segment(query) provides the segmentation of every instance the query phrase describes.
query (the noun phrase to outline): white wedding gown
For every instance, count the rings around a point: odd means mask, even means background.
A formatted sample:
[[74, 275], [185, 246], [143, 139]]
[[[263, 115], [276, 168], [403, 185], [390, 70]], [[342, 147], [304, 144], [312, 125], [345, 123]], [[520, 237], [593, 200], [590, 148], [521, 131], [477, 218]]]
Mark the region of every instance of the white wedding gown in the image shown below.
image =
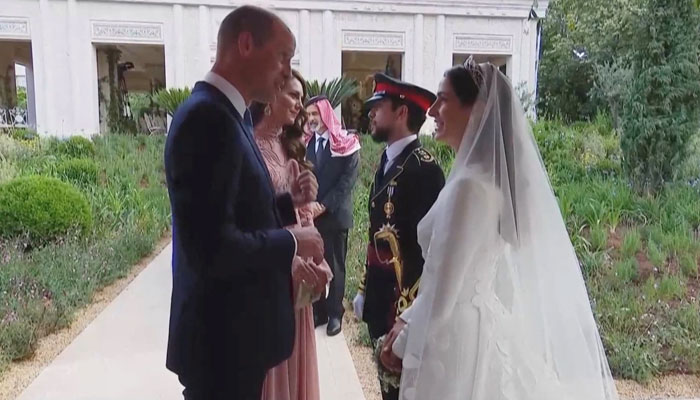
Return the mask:
[[403, 358], [400, 400], [614, 400], [617, 396], [577, 260], [526, 121], [507, 78], [490, 64], [481, 64], [482, 97], [472, 116], [446, 185], [432, 208], [418, 226], [418, 237], [425, 261], [419, 294], [413, 304], [401, 317], [407, 324], [394, 344], [393, 351]]

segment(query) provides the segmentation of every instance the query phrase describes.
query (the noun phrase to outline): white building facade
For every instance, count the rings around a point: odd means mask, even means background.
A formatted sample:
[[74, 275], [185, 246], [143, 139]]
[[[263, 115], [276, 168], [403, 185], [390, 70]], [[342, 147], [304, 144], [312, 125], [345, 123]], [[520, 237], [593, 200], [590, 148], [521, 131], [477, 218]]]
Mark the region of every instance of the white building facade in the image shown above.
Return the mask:
[[11, 92], [16, 85], [12, 67], [18, 64], [25, 68], [28, 103], [28, 125], [42, 134], [61, 136], [80, 135], [88, 136], [100, 132], [99, 49], [105, 46], [121, 46], [137, 59], [149, 60], [135, 70], [149, 71], [162, 58], [164, 86], [169, 87], [192, 87], [212, 65], [215, 52], [217, 31], [221, 21], [234, 8], [243, 4], [254, 4], [271, 9], [285, 20], [297, 37], [297, 51], [292, 64], [308, 79], [333, 79], [348, 71], [359, 74], [372, 72], [372, 68], [363, 69], [363, 60], [372, 60], [375, 54], [396, 55], [398, 77], [435, 91], [444, 71], [468, 55], [500, 63], [515, 85], [520, 84], [530, 92], [535, 92], [539, 43], [538, 21], [544, 16], [547, 1], [527, 0], [274, 0], [270, 2], [223, 0], [0, 0], [0, 78], [6, 82], [5, 91]]

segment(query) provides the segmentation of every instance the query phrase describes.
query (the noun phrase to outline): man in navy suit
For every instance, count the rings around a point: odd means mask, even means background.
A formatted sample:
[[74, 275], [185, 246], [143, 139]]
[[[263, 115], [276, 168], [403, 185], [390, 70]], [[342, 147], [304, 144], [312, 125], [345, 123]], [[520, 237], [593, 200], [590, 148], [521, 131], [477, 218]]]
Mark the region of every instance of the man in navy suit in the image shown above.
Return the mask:
[[[294, 37], [288, 27], [275, 15], [260, 8], [245, 6], [236, 9], [225, 18], [219, 29], [216, 62], [203, 81], [197, 83], [190, 98], [180, 106], [174, 116], [165, 149], [165, 166], [173, 218], [173, 286], [166, 367], [178, 375], [185, 388], [184, 399], [259, 399], [266, 371], [291, 355], [294, 339], [294, 315], [292, 294], [291, 265], [295, 255], [319, 263], [323, 258], [323, 242], [315, 228], [281, 228], [296, 223], [294, 207], [315, 201], [319, 185], [311, 172], [302, 173], [288, 194], [276, 196], [263, 160], [255, 144], [248, 105], [252, 101], [271, 103], [291, 73], [290, 61], [295, 51]], [[312, 273], [306, 279], [316, 279]]]
[[327, 322], [326, 332], [330, 337], [341, 333], [344, 309], [342, 303], [345, 292], [345, 279], [348, 231], [353, 225], [353, 215], [352, 192], [359, 173], [360, 149], [359, 137], [345, 132], [335, 114], [331, 104], [325, 96], [321, 95], [308, 100], [305, 106], [309, 120], [309, 128], [312, 133], [308, 138], [307, 157], [314, 166], [314, 172], [318, 181], [318, 210], [315, 223], [324, 241], [325, 257], [333, 273], [333, 279], [330, 284], [327, 298], [322, 296], [313, 306], [315, 326], [319, 326]]

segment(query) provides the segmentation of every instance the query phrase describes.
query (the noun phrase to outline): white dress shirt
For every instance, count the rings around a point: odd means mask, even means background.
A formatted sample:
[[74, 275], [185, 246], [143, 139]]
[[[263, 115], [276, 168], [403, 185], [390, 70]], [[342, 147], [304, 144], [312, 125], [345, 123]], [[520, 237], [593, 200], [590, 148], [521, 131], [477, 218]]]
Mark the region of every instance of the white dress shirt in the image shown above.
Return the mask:
[[245, 100], [239, 91], [228, 81], [213, 71], [208, 71], [204, 77], [204, 81], [219, 89], [227, 97], [241, 117], [243, 117], [247, 108]]
[[395, 158], [399, 156], [409, 144], [418, 139], [418, 135], [414, 134], [397, 141], [393, 143], [386, 148], [387, 161], [384, 168], [385, 175], [390, 168]]
[[324, 150], [327, 143], [328, 145], [329, 139], [329, 134], [327, 130], [322, 134], [320, 135], [317, 133], [315, 134], [316, 144], [315, 150], [317, 154], [319, 150], [320, 140], [318, 139], [323, 138], [324, 140], [323, 144], [324, 146]]

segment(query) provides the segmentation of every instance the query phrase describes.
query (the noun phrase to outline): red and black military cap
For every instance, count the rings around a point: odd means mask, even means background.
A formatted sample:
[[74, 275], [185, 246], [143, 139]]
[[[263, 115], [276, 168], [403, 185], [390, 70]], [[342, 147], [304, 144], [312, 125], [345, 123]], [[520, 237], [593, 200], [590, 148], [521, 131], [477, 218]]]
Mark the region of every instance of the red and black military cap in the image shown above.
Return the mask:
[[395, 79], [382, 73], [377, 73], [374, 78], [375, 82], [375, 86], [373, 96], [365, 102], [365, 106], [369, 108], [382, 99], [393, 98], [408, 102], [413, 104], [425, 112], [427, 112], [430, 107], [436, 100], [436, 95], [429, 91], [418, 86]]

